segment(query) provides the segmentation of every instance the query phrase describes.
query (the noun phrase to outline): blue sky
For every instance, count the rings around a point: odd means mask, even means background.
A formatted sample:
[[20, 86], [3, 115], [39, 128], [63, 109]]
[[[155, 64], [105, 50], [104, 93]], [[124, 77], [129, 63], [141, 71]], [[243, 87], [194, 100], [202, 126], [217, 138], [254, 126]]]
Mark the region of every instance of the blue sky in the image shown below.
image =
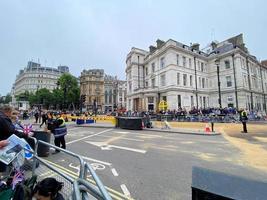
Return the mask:
[[221, 41], [240, 33], [244, 33], [244, 40], [251, 54], [262, 60], [267, 59], [267, 43], [266, 39], [267, 27], [267, 18], [266, 11], [267, 3], [263, 0], [249, 0], [245, 1], [237, 0], [206, 0], [198, 1], [189, 0], [185, 1], [175, 0], [78, 0], [26, 0], [0, 0], [0, 70], [0, 94], [4, 95], [11, 90], [12, 85], [18, 72], [27, 65], [28, 60], [39, 61], [43, 65], [55, 67], [61, 64], [69, 66], [72, 74], [78, 77], [83, 69], [103, 68], [107, 74], [116, 75], [121, 79], [125, 79], [125, 59], [132, 46], [146, 49], [158, 39], [167, 40], [171, 38], [186, 44], [197, 42], [204, 48], [211, 40]]

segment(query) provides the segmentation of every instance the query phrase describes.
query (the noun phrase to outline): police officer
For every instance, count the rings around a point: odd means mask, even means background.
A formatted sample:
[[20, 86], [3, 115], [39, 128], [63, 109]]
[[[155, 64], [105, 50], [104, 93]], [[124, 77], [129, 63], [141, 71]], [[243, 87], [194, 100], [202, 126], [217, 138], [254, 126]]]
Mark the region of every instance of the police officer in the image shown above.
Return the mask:
[[[65, 135], [67, 134], [67, 130], [64, 118], [59, 114], [58, 116], [57, 114], [57, 118], [55, 122], [55, 127], [56, 127], [52, 133], [53, 133], [55, 138], [54, 141], [54, 142], [57, 147], [62, 147], [60, 148], [66, 149]], [[57, 153], [61, 151], [57, 150], [54, 152]]]
[[240, 121], [242, 122], [243, 126], [243, 131], [241, 132], [246, 133], [247, 133], [247, 125], [246, 124], [248, 119], [247, 114], [247, 112], [243, 109], [240, 114]]

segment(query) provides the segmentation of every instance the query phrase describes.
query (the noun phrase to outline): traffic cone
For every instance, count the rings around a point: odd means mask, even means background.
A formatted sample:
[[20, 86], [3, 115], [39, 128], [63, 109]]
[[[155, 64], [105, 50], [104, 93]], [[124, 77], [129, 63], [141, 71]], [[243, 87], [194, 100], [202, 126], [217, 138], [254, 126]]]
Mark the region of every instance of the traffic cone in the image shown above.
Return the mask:
[[211, 130], [208, 124], [208, 122], [205, 127], [205, 132], [209, 133], [210, 131], [211, 133]]

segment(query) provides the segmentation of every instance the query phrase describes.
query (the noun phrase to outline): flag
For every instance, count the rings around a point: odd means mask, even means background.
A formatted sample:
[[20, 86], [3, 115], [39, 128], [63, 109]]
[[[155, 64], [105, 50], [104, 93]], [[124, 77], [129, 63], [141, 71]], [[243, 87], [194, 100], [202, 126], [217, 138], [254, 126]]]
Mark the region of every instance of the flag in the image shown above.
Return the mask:
[[33, 129], [32, 124], [26, 124], [28, 125], [24, 125], [24, 130], [22, 131], [26, 134], [29, 134]]

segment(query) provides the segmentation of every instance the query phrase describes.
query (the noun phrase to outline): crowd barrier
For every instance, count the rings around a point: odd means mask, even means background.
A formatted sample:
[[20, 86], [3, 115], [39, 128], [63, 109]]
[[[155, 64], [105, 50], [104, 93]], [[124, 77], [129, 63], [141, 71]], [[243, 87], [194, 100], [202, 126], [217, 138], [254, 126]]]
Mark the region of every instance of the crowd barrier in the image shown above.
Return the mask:
[[[211, 121], [219, 123], [235, 123], [240, 121], [240, 116], [239, 114], [219, 115], [180, 115], [169, 114], [165, 115], [153, 115], [151, 116], [151, 120], [158, 121], [170, 121], [189, 122], [211, 122]], [[266, 118], [258, 116], [252, 115], [248, 115], [248, 121], [262, 121], [266, 120]]]

